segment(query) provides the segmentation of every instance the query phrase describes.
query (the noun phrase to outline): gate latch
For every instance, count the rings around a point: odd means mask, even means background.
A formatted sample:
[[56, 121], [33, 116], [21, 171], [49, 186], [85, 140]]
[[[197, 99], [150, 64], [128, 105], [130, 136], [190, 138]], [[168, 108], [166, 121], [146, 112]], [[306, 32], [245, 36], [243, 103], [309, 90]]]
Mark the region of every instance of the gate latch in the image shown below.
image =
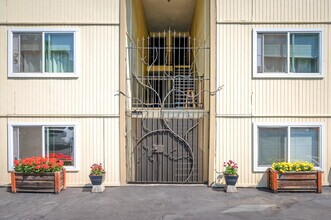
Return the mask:
[[156, 153], [163, 153], [164, 151], [164, 145], [153, 145], [153, 152]]

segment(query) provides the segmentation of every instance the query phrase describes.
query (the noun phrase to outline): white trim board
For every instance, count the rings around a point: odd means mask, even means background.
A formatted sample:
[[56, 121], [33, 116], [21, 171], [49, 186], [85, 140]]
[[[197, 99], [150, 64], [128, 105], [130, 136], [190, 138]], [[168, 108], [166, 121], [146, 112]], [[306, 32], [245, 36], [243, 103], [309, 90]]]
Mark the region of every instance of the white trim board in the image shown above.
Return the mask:
[[[252, 68], [253, 74], [253, 78], [323, 78], [324, 76], [323, 66], [324, 54], [324, 31], [321, 29], [299, 28], [254, 28], [252, 32], [253, 36], [252, 43], [253, 47]], [[287, 73], [257, 73], [257, 33], [282, 33], [287, 34], [287, 46], [288, 50], [287, 54], [289, 54], [289, 47], [290, 49], [289, 40], [289, 33], [315, 33], [319, 34], [319, 73], [291, 73], [290, 70], [289, 60], [290, 56], [287, 56]]]
[[[79, 152], [77, 149], [79, 145], [78, 141], [79, 139], [77, 134], [78, 125], [77, 123], [59, 122], [54, 123], [46, 122], [45, 123], [41, 122], [35, 122], [31, 123], [25, 122], [22, 123], [16, 122], [12, 123], [8, 123], [8, 153], [7, 157], [8, 159], [7, 170], [12, 172], [13, 168], [13, 161], [14, 163], [13, 152], [14, 147], [13, 144], [13, 128], [14, 126], [27, 127], [39, 126], [43, 127], [48, 126], [57, 127], [64, 127], [69, 126], [74, 127], [74, 166], [65, 166], [66, 170], [69, 171], [79, 171]], [[44, 132], [43, 131], [42, 133], [42, 140], [43, 146], [45, 141], [44, 136]], [[42, 149], [43, 153], [44, 156], [45, 154], [44, 149]]]
[[[7, 39], [8, 45], [8, 78], [78, 78], [80, 72], [78, 68], [79, 67], [78, 63], [79, 59], [79, 50], [78, 46], [79, 44], [78, 29], [68, 28], [52, 28], [54, 29], [48, 28], [43, 29], [41, 28], [12, 28], [8, 30], [8, 41]], [[32, 72], [24, 73], [25, 72], [17, 73], [13, 73], [13, 65], [12, 61], [13, 53], [13, 33], [34, 33], [36, 32], [42, 34], [42, 67], [43, 67], [41, 72], [31, 73]], [[74, 64], [73, 68], [75, 70], [71, 73], [66, 72], [62, 73], [53, 73], [45, 72], [44, 61], [45, 58], [44, 53], [44, 37], [45, 33], [73, 33], [73, 43], [74, 51], [73, 49]]]
[[[253, 123], [253, 172], [265, 172], [268, 167], [269, 169], [271, 165], [269, 166], [258, 166], [258, 127], [273, 128], [287, 127], [288, 128], [294, 127], [297, 128], [304, 127], [318, 128], [320, 129], [319, 136], [320, 139], [319, 148], [320, 167], [315, 167], [315, 169], [319, 169], [324, 170], [325, 166], [324, 165], [324, 161], [325, 136], [324, 137], [325, 124], [323, 123], [310, 122], [304, 123], [306, 122], [294, 123], [283, 123], [285, 122], [277, 123], [272, 122], [270, 123], [265, 123], [255, 122], [257, 123]], [[289, 144], [287, 151], [289, 152], [290, 150], [290, 146]], [[288, 131], [288, 136], [289, 134], [290, 130], [289, 128]], [[288, 137], [288, 142], [290, 142], [289, 139]]]

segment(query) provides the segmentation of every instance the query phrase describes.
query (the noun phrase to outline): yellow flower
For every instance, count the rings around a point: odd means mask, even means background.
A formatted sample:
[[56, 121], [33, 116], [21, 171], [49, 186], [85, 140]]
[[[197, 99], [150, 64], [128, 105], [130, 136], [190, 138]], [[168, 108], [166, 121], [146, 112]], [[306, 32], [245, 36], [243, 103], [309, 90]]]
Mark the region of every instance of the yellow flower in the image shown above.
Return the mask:
[[292, 162], [284, 162], [284, 161], [282, 162], [272, 163], [272, 169], [280, 172], [283, 173], [287, 171], [294, 171], [298, 172], [303, 171], [307, 171], [314, 170], [314, 164], [306, 161], [297, 161], [290, 163]]

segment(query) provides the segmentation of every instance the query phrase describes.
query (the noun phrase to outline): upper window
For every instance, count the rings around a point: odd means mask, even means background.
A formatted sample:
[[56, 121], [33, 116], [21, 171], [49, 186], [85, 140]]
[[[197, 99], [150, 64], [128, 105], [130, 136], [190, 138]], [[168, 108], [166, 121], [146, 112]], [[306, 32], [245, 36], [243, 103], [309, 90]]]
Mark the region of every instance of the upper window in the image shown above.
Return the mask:
[[322, 168], [322, 129], [322, 125], [313, 123], [311, 124], [260, 124], [254, 124], [254, 171], [264, 171], [271, 166], [273, 162], [288, 161], [286, 162], [307, 161], [311, 163], [314, 163], [316, 168]]
[[70, 170], [77, 169], [76, 159], [75, 138], [75, 125], [9, 125], [9, 169], [12, 169], [14, 160], [18, 160], [29, 157], [40, 156], [52, 158], [57, 158], [64, 161], [64, 165]]
[[9, 55], [8, 64], [8, 76], [11, 77], [68, 77], [73, 77], [77, 76], [76, 71], [76, 43], [75, 41], [76, 31], [64, 30], [56, 31], [52, 30], [48, 31], [42, 30], [36, 30], [17, 29], [8, 31], [9, 44], [8, 51]]
[[253, 59], [254, 65], [253, 76], [256, 77], [323, 77], [322, 64], [323, 60], [322, 53], [322, 30], [300, 29], [255, 29], [254, 32], [254, 43], [253, 41], [254, 49]]

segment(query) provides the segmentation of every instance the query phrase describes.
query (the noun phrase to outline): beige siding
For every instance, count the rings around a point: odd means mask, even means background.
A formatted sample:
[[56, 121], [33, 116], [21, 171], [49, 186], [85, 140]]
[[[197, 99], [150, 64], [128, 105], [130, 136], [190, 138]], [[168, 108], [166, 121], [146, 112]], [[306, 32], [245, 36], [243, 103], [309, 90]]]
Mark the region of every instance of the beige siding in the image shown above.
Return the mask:
[[6, 2], [8, 1], [4, 0], [0, 0], [0, 23], [5, 21], [6, 19], [6, 9], [5, 11], [6, 7]]
[[137, 0], [133, 1], [128, 1], [127, 8], [127, 9], [129, 13], [127, 17], [128, 21], [128, 30], [129, 36], [133, 42], [132, 43], [136, 44], [137, 40], [141, 41], [143, 37], [146, 40], [149, 34], [148, 25], [143, 5], [142, 0]]
[[119, 88], [119, 47], [120, 43], [119, 32], [119, 0], [101, 0], [97, 1], [83, 0], [59, 1], [45, 0], [18, 0], [12, 1], [0, 0], [0, 42], [7, 42], [8, 29], [17, 28], [34, 28], [57, 29], [66, 28], [78, 30], [77, 55], [78, 78], [7, 78], [7, 67], [8, 57], [7, 46], [0, 46], [0, 92], [1, 96], [0, 115], [0, 168], [0, 185], [8, 184], [10, 180], [7, 171], [7, 124], [13, 122], [34, 122], [47, 123], [54, 122], [77, 123], [77, 157], [79, 172], [68, 172], [68, 186], [82, 186], [90, 182], [88, 177], [90, 165], [95, 162], [103, 163], [107, 172], [105, 181], [106, 185], [120, 185], [119, 162], [119, 97], [117, 96]]
[[[6, 47], [1, 47], [0, 55], [2, 62], [0, 64], [0, 87], [2, 103], [0, 106], [0, 115], [17, 114], [45, 114], [49, 115], [54, 114], [104, 114], [119, 115], [118, 98], [117, 94], [119, 89], [119, 26], [102, 26], [34, 26], [40, 28], [74, 28], [78, 29], [77, 61], [79, 74], [79, 78], [66, 79], [56, 78], [41, 78], [37, 79], [33, 78], [7, 78], [7, 52]], [[7, 42], [7, 28], [20, 28], [17, 26], [0, 26], [0, 36], [1, 42]]]
[[242, 25], [217, 25], [217, 86], [224, 85], [223, 89], [217, 94], [217, 114], [250, 114], [251, 110], [250, 102], [251, 90], [251, 45], [251, 35], [252, 27]]
[[71, 1], [63, 0], [28, 0], [30, 1], [22, 0], [17, 0], [13, 1], [0, 1], [3, 2], [7, 2], [6, 13], [7, 14], [6, 21], [10, 23], [55, 23], [59, 24], [64, 23], [110, 23], [119, 24], [119, 0], [100, 0], [96, 1], [86, 0], [69, 0]]
[[[295, 116], [299, 115], [304, 116], [326, 115], [331, 116], [331, 90], [328, 89], [328, 85], [331, 85], [330, 68], [330, 62], [331, 40], [330, 25], [320, 25], [316, 24], [304, 25], [299, 24], [295, 25], [248, 25], [226, 24], [217, 25], [218, 46], [217, 61], [218, 59], [217, 85], [224, 85], [223, 89], [217, 96], [217, 114], [234, 115], [273, 116]], [[323, 45], [324, 55], [323, 59], [324, 79], [309, 79], [305, 78], [293, 79], [252, 79], [252, 46], [252, 32], [253, 28], [311, 28], [322, 29], [324, 32], [324, 40]]]
[[224, 183], [224, 179], [218, 179], [220, 172], [224, 171], [223, 162], [232, 159], [239, 163], [239, 174], [238, 185], [246, 187], [249, 186], [257, 186], [266, 187], [267, 183], [266, 174], [262, 172], [253, 172], [253, 135], [252, 124], [255, 122], [272, 122], [276, 123], [283, 122], [321, 122], [325, 124], [324, 149], [324, 164], [323, 185], [329, 185], [330, 181], [329, 171], [331, 167], [331, 164], [329, 158], [331, 158], [331, 151], [328, 146], [330, 142], [331, 130], [331, 119], [319, 118], [310, 119], [296, 118], [257, 118], [253, 119], [249, 118], [217, 118], [217, 136], [215, 157], [216, 157], [215, 165], [216, 170], [215, 175], [215, 179], [221, 183]]
[[0, 164], [0, 185], [6, 184], [9, 183], [10, 179], [10, 175], [11, 174], [7, 173], [7, 155], [8, 150], [7, 143], [7, 119], [5, 118], [0, 118], [0, 141]]
[[191, 32], [191, 37], [197, 39], [198, 42], [201, 42], [206, 41], [206, 45], [210, 46], [209, 45], [210, 40], [209, 29], [210, 18], [209, 17], [209, 2], [204, 0], [196, 0], [196, 2], [194, 14], [192, 19]]
[[[90, 166], [94, 163], [103, 163], [107, 173], [106, 174], [105, 185], [119, 185], [119, 131], [118, 133], [119, 122], [118, 118], [51, 118], [9, 118], [8, 123], [19, 122], [49, 123], [53, 122], [62, 123], [77, 123], [76, 134], [77, 159], [79, 171], [68, 171], [67, 179], [69, 186], [82, 186], [89, 183], [89, 176]], [[1, 155], [0, 164], [0, 185], [7, 184], [10, 182], [10, 176], [7, 172], [7, 147], [1, 147], [0, 150]], [[7, 146], [7, 120], [1, 118], [0, 123], [1, 146]]]
[[[217, 85], [224, 85], [223, 89], [217, 95], [217, 132], [215, 166], [217, 171], [223, 171], [222, 162], [234, 158], [239, 164], [239, 186], [266, 186], [266, 174], [253, 172], [253, 122], [320, 122], [325, 124], [324, 149], [324, 169], [323, 184], [327, 185], [331, 183], [331, 178], [329, 174], [331, 153], [329, 136], [331, 135], [331, 89], [330, 65], [331, 37], [331, 1], [327, 0], [254, 0], [250, 1], [240, 0], [218, 0], [217, 13]], [[322, 29], [324, 34], [323, 49], [324, 53], [323, 60], [324, 77], [319, 79], [298, 78], [294, 79], [281, 78], [253, 78], [252, 67], [253, 63], [253, 36], [252, 32], [254, 28], [307, 28]], [[215, 171], [215, 180], [218, 175]], [[306, 20], [309, 24], [303, 24]]]
[[241, 21], [274, 22], [330, 22], [331, 18], [331, 4], [330, 0], [217, 0], [217, 22], [236, 21]]

